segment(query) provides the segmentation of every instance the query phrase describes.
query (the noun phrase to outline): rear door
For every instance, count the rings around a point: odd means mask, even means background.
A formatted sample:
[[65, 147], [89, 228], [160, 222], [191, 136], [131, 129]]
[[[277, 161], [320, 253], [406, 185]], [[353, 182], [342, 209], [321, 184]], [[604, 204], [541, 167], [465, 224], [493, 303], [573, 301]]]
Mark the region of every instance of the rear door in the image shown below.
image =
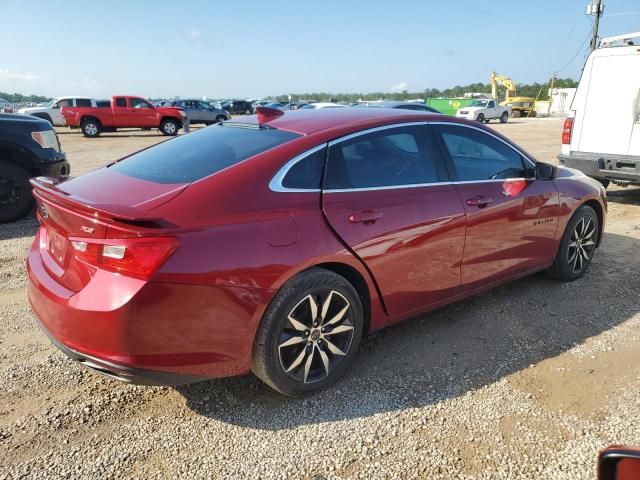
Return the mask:
[[634, 49], [620, 48], [601, 49], [593, 55], [591, 73], [587, 78], [581, 79], [580, 91], [583, 87], [582, 82], [587, 82], [584, 98], [584, 112], [577, 111], [574, 126], [574, 135], [578, 136], [577, 142], [572, 142], [571, 148], [573, 151], [624, 155], [628, 154], [634, 126], [634, 116], [638, 92], [640, 88], [640, 56]]
[[368, 130], [330, 143], [322, 199], [323, 210], [330, 225], [343, 241], [367, 266], [379, 286], [388, 312], [392, 315], [418, 310], [458, 292], [460, 280], [460, 269], [465, 233], [465, 220], [464, 209], [454, 187], [448, 180], [446, 171], [427, 127], [417, 124], [406, 124]]
[[433, 126], [435, 132], [439, 135], [446, 160], [467, 214], [467, 230], [461, 272], [462, 288], [468, 290], [549, 264], [554, 256], [554, 239], [558, 218], [559, 195], [553, 180], [536, 180], [530, 177], [533, 163], [504, 141], [481, 129], [461, 124], [442, 123]]

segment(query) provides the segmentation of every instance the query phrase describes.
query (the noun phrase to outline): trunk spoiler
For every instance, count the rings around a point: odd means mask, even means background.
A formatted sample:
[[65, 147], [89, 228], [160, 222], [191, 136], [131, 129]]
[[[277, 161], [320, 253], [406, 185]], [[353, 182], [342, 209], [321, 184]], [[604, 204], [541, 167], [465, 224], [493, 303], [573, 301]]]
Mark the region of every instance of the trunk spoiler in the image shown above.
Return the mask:
[[112, 221], [123, 221], [123, 223], [132, 224], [141, 223], [147, 225], [155, 223], [159, 226], [168, 227], [175, 227], [175, 225], [167, 225], [166, 221], [154, 216], [150, 212], [124, 205], [116, 204], [99, 204], [83, 198], [73, 197], [68, 193], [56, 186], [69, 178], [61, 176], [53, 177], [43, 177], [41, 176], [30, 179], [34, 196], [42, 200], [80, 211], [103, 220]]

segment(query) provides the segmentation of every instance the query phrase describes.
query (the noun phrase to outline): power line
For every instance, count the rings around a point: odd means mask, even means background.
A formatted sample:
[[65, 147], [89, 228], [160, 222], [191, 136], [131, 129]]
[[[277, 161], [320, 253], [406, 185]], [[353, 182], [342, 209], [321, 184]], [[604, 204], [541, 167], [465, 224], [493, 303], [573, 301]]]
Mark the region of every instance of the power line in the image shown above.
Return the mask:
[[590, 30], [582, 43], [581, 41], [581, 43], [578, 49], [569, 62], [561, 68], [555, 70], [557, 74], [558, 73], [564, 70], [570, 66], [575, 60], [581, 51], [582, 51], [592, 34]]

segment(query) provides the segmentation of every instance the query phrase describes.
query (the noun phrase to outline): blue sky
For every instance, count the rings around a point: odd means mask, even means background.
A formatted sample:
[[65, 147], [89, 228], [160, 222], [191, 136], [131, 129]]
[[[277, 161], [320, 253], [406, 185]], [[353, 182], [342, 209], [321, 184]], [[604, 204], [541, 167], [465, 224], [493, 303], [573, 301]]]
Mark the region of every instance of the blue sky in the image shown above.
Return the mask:
[[[272, 94], [312, 92], [387, 92], [404, 87], [411, 91], [488, 81], [492, 69], [519, 82], [545, 82], [555, 69], [563, 77], [579, 77], [592, 20], [584, 14], [588, 0], [548, 0], [505, 2], [461, 0], [436, 1], [416, 0], [379, 1], [375, 0], [269, 1], [230, 0], [220, 1], [150, 1], [0, 0], [0, 91], [43, 94], [50, 96], [81, 94], [105, 97], [118, 92], [148, 96], [260, 97]], [[605, 15], [601, 21], [602, 36], [640, 31], [640, 2], [636, 0], [605, 0]]]

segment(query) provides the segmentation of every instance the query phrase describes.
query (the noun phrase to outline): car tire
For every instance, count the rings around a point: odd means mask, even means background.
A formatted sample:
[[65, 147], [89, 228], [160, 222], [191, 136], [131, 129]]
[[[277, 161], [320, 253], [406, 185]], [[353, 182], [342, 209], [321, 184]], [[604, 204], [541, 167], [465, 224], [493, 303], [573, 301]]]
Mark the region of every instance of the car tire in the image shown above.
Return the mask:
[[567, 225], [561, 241], [553, 265], [545, 272], [551, 277], [564, 282], [571, 282], [583, 276], [592, 259], [599, 241], [599, 219], [594, 209], [587, 205], [582, 205], [574, 214]]
[[99, 121], [92, 119], [83, 119], [81, 123], [81, 129], [84, 136], [90, 138], [94, 138], [99, 136], [102, 131], [102, 127]]
[[173, 136], [177, 135], [179, 129], [179, 125], [177, 121], [173, 119], [166, 119], [161, 122], [160, 129], [161, 133], [166, 136]]
[[20, 167], [11, 163], [5, 162], [0, 162], [0, 223], [15, 221], [27, 215], [33, 209], [35, 201], [32, 195], [29, 180], [31, 176], [27, 171]]
[[605, 189], [610, 185], [611, 181], [607, 179], [597, 178], [596, 179], [597, 181], [602, 184]]
[[484, 123], [485, 118], [483, 114], [481, 113], [476, 117], [476, 121], [480, 123]]
[[255, 338], [251, 368], [254, 374], [273, 389], [287, 396], [300, 396], [318, 391], [331, 385], [343, 375], [356, 355], [363, 331], [363, 311], [360, 298], [353, 286], [344, 278], [330, 271], [318, 267], [300, 274], [285, 284], [276, 295], [264, 315]]
[[221, 115], [220, 115], [216, 117], [215, 122], [216, 123], [220, 123], [227, 120], [225, 116]]
[[507, 123], [508, 119], [508, 113], [504, 111], [500, 117], [500, 123]]
[[246, 115], [250, 115], [252, 113], [250, 109], [246, 109], [245, 112]]

